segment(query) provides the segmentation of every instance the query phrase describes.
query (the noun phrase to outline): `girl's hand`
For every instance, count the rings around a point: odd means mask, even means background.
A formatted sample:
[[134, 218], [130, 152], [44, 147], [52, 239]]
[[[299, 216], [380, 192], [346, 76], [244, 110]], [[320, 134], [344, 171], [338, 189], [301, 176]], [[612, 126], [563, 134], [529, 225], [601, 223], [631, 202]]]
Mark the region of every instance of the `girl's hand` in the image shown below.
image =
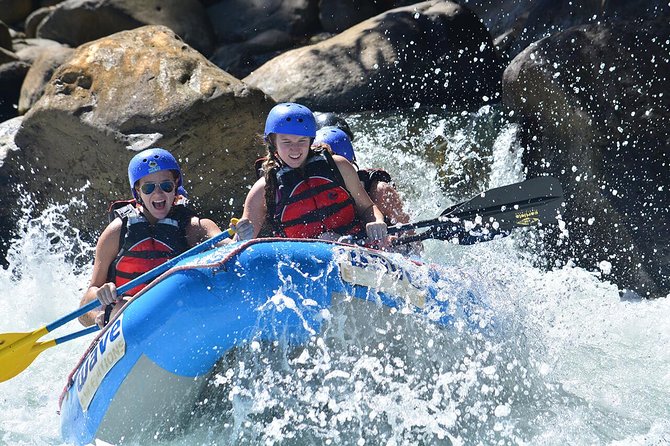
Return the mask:
[[233, 228], [236, 232], [237, 240], [242, 241], [251, 240], [254, 235], [254, 227], [250, 220], [245, 218], [242, 218], [232, 225]]
[[97, 289], [96, 293], [96, 297], [100, 303], [104, 306], [109, 305], [119, 300], [119, 296], [117, 294], [117, 289], [114, 283], [108, 282]]
[[366, 233], [370, 241], [381, 241], [387, 239], [387, 225], [383, 222], [371, 222], [366, 224]]

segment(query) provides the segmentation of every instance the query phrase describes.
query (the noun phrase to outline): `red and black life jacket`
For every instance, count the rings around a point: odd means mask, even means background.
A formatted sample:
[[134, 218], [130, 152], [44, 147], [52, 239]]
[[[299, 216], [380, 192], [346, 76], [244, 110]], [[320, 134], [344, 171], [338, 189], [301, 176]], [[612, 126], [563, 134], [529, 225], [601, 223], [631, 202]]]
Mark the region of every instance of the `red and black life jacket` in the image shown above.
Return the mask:
[[[132, 203], [112, 210], [112, 214], [122, 219], [122, 228], [120, 237], [119, 252], [108, 270], [108, 281], [114, 282], [117, 287], [121, 286], [182, 253], [188, 249], [188, 243], [186, 237], [186, 228], [195, 213], [191, 210], [182, 205], [174, 205], [167, 217], [151, 225], [138, 209]], [[133, 295], [143, 289], [146, 284], [140, 284], [124, 295]]]
[[[382, 169], [361, 169], [356, 171], [363, 186], [368, 195], [371, 191], [373, 182], [385, 182], [393, 185], [393, 181], [391, 175], [386, 171]], [[263, 168], [263, 164], [267, 159], [267, 157], [261, 157], [255, 161], [254, 169], [255, 169], [257, 175], [257, 179], [264, 177]]]
[[310, 150], [305, 166], [301, 169], [294, 169], [287, 166], [279, 167], [274, 170], [276, 176], [275, 203], [267, 203], [267, 215], [273, 229], [275, 236], [295, 238], [315, 238], [326, 232], [332, 232], [343, 235], [360, 233], [363, 227], [357, 215], [354, 201], [350, 193], [346, 188], [344, 180], [331, 155], [325, 151], [317, 152]]

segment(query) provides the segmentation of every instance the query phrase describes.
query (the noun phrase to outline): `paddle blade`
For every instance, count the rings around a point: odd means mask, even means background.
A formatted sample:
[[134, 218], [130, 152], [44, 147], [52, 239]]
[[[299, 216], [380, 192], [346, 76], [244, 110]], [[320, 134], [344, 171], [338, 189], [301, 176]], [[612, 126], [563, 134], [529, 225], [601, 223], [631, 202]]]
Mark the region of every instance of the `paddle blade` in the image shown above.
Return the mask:
[[518, 183], [489, 190], [465, 202], [454, 206], [444, 211], [441, 215], [445, 217], [453, 217], [463, 220], [470, 220], [485, 225], [495, 222], [498, 230], [509, 230], [518, 227], [555, 223], [563, 198], [563, 192], [560, 183], [554, 177], [538, 177]]
[[7, 333], [0, 335], [0, 383], [12, 378], [20, 373], [29, 366], [40, 353], [51, 346], [56, 345], [55, 341], [49, 341], [36, 343], [35, 341], [44, 334], [41, 330], [30, 333]]
[[393, 244], [404, 244], [431, 238], [442, 240], [456, 241], [460, 244], [472, 244], [478, 242], [492, 240], [499, 236], [505, 236], [513, 229], [519, 227], [556, 223], [563, 200], [563, 193], [560, 183], [553, 177], [539, 177], [486, 191], [465, 202], [457, 204], [443, 211], [439, 218], [389, 228], [389, 235], [421, 228], [430, 228], [420, 234], [400, 238]]

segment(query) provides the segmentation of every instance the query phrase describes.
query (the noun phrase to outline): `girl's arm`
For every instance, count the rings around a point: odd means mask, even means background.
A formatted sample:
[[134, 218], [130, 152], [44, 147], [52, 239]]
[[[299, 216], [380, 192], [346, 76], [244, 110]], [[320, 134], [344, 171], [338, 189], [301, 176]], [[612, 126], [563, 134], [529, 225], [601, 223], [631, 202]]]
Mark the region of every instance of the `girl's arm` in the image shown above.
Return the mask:
[[[119, 252], [120, 246], [119, 246], [122, 223], [121, 218], [117, 218], [108, 225], [101, 235], [97, 243], [92, 276], [89, 286], [80, 302], [80, 307], [85, 305], [97, 298], [98, 290], [104, 286], [110, 289], [115, 287], [107, 285], [107, 279], [109, 268]], [[91, 311], [79, 317], [79, 321], [85, 326], [93, 325], [96, 321], [96, 317], [103, 312], [101, 308]]]
[[383, 240], [385, 245], [388, 243], [387, 236], [387, 228], [383, 214], [373, 202], [363, 187], [359, 179], [356, 171], [349, 161], [338, 155], [334, 155], [333, 158], [345, 182], [345, 186], [350, 193], [355, 202], [357, 213], [365, 225], [366, 232], [369, 239], [374, 240]]
[[260, 178], [252, 187], [245, 200], [242, 220], [248, 219], [253, 225], [253, 238], [257, 237], [266, 218], [267, 210], [265, 200], [265, 178]]
[[[189, 224], [186, 228], [186, 236], [189, 247], [192, 247], [222, 232], [221, 230], [215, 222], [209, 219], [200, 218], [196, 216], [193, 216]], [[222, 243], [230, 243], [230, 239], [225, 239]]]

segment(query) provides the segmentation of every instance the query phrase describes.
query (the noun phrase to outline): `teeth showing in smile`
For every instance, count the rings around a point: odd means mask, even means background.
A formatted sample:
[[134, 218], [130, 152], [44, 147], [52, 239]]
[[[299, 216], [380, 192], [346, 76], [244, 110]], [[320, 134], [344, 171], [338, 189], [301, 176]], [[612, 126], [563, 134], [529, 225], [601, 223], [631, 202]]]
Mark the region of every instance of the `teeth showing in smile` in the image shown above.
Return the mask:
[[289, 155], [290, 158], [296, 160], [300, 158], [302, 154], [299, 154], [295, 155]]
[[164, 209], [166, 205], [166, 201], [164, 200], [160, 201], [153, 201], [152, 204], [155, 209], [160, 210]]

